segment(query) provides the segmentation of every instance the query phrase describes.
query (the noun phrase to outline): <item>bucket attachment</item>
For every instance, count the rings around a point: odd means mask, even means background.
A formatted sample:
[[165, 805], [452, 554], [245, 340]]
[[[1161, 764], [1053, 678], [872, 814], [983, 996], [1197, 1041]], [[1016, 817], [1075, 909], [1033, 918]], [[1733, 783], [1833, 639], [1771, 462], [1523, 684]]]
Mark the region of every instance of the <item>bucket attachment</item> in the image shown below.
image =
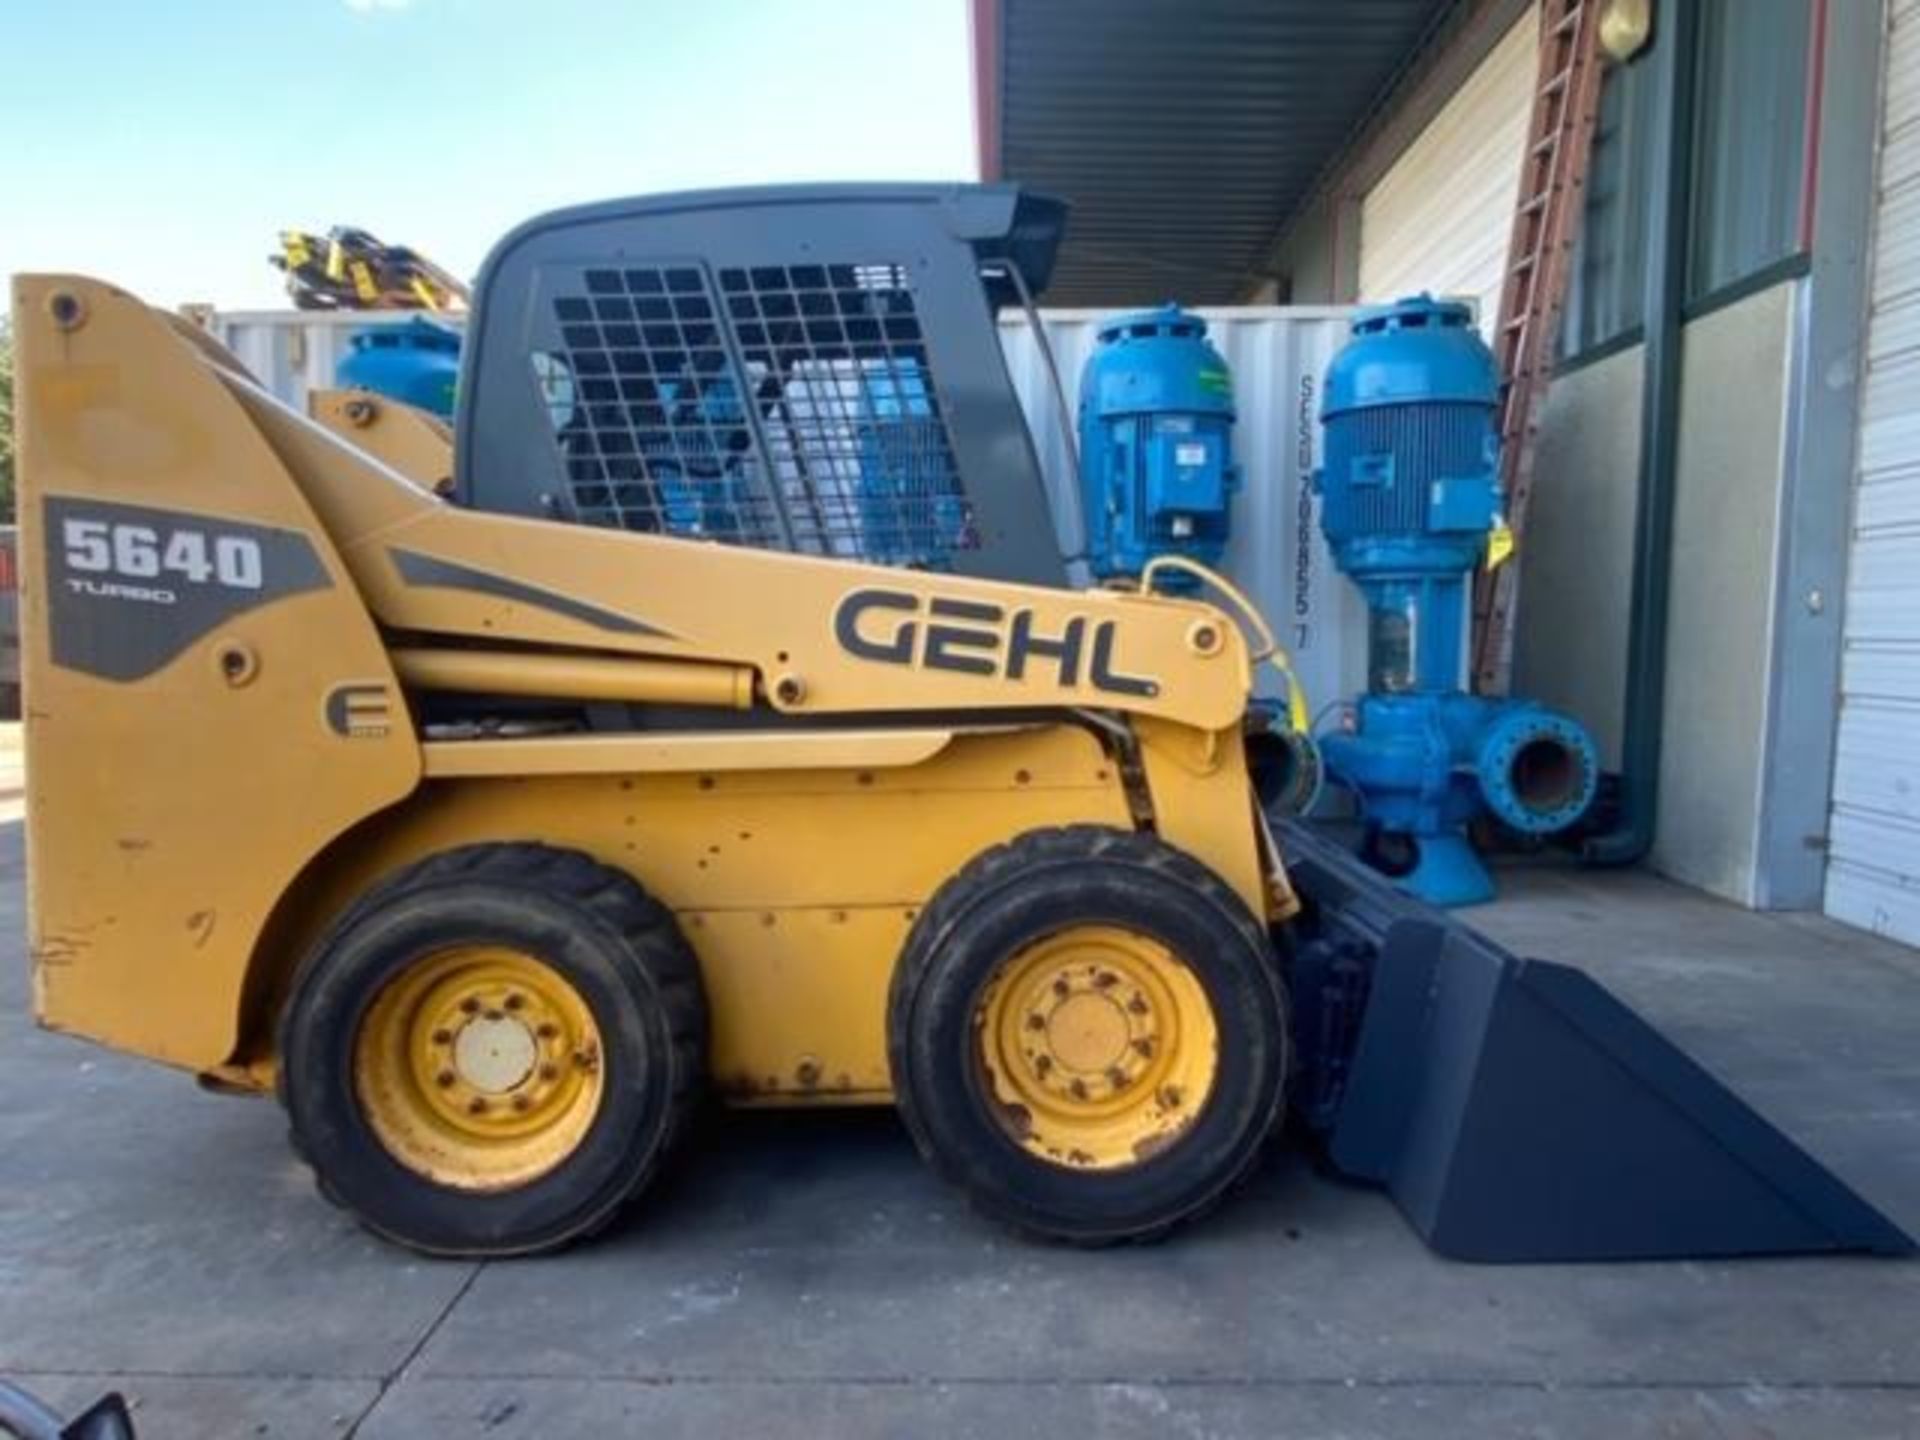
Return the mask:
[[1308, 905], [1291, 962], [1302, 1069], [1296, 1107], [1324, 1140], [1332, 1165], [1347, 1175], [1383, 1185], [1430, 1246], [1455, 1259], [1498, 1262], [1663, 1258], [1833, 1251], [1912, 1252], [1912, 1239], [1582, 970], [1518, 957], [1403, 893], [1335, 843], [1295, 820], [1275, 826], [1293, 883]]

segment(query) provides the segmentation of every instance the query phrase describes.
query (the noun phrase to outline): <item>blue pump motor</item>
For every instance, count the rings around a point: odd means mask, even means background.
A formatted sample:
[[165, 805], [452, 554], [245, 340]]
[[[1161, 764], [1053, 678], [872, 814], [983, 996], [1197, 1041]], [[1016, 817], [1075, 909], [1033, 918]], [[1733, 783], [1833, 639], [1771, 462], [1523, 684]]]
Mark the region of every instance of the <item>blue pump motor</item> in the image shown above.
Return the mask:
[[1405, 888], [1436, 904], [1466, 904], [1492, 898], [1492, 880], [1467, 840], [1464, 827], [1485, 813], [1529, 836], [1551, 834], [1577, 822], [1592, 801], [1599, 769], [1594, 742], [1578, 721], [1530, 701], [1465, 694], [1469, 583], [1499, 516], [1496, 368], [1465, 307], [1421, 296], [1362, 313], [1329, 370], [1323, 400], [1322, 526], [1339, 568], [1363, 590], [1369, 606], [1368, 693], [1356, 704], [1354, 728], [1321, 740], [1328, 777], [1354, 792], [1367, 827], [1370, 858], [1400, 875]]
[[[1120, 315], [1101, 325], [1082, 377], [1078, 422], [1081, 490], [1088, 562], [1099, 581], [1138, 576], [1150, 560], [1165, 553], [1180, 554], [1209, 565], [1217, 564], [1227, 543], [1230, 499], [1239, 486], [1239, 472], [1231, 457], [1231, 433], [1235, 415], [1230, 372], [1199, 317], [1170, 303], [1160, 309]], [[1164, 588], [1189, 589], [1196, 582], [1175, 572]]]
[[932, 570], [950, 570], [954, 552], [969, 543], [971, 518], [948, 458], [930, 379], [918, 361], [899, 356], [862, 362], [854, 427], [857, 444], [858, 507], [863, 558], [880, 563]]
[[406, 323], [369, 326], [355, 332], [349, 339], [350, 351], [336, 366], [335, 381], [339, 386], [370, 391], [449, 419], [453, 415], [461, 344], [460, 332], [416, 316]]

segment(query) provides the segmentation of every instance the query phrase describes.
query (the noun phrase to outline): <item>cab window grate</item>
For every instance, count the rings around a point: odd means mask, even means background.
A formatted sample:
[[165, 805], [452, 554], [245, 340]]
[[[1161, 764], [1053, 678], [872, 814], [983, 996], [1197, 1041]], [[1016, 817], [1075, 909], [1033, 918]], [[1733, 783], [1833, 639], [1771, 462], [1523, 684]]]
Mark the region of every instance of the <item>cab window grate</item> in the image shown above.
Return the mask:
[[866, 263], [725, 267], [713, 275], [696, 265], [594, 266], [573, 270], [551, 303], [556, 345], [533, 353], [534, 374], [579, 519], [587, 523], [899, 564], [940, 567], [958, 550], [977, 548], [980, 539], [954, 457], [943, 398], [934, 382], [909, 271], [903, 264]]

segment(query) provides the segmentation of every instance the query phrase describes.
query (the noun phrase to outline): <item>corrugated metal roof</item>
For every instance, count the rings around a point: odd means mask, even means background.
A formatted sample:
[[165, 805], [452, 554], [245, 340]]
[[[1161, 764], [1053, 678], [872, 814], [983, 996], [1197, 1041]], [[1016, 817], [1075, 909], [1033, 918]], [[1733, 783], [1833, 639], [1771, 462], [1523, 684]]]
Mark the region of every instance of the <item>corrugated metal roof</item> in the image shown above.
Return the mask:
[[998, 41], [997, 53], [978, 56], [998, 134], [982, 136], [983, 164], [1014, 180], [1066, 199], [1073, 207], [1065, 246], [1047, 297], [1050, 304], [1146, 304], [1173, 296], [1195, 304], [1231, 302], [1258, 281], [1262, 253], [1452, 0], [984, 0], [975, 1], [988, 23], [977, 25], [975, 45]]

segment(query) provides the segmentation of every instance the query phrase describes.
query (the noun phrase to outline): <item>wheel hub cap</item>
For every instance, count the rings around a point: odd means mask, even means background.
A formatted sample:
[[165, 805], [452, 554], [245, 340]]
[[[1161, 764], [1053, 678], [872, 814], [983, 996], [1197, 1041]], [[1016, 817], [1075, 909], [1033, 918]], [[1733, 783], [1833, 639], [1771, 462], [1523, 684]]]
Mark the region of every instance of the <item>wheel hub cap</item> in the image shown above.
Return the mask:
[[452, 1047], [454, 1067], [458, 1078], [477, 1090], [492, 1094], [503, 1094], [521, 1085], [533, 1071], [539, 1050], [533, 1031], [519, 1020], [480, 1018], [469, 1022], [459, 1030]]
[[1141, 1162], [1169, 1144], [1196, 1118], [1211, 1090], [1217, 1055], [1217, 1031], [1203, 989], [1193, 972], [1156, 939], [1117, 927], [1077, 926], [1030, 946], [1007, 959], [984, 989], [976, 1016], [977, 1054], [1000, 1125], [1023, 1147], [1054, 1162], [1079, 1168], [1114, 1169]]
[[458, 1189], [497, 1190], [528, 1183], [558, 1166], [579, 1146], [598, 1110], [603, 1090], [600, 1037], [585, 999], [557, 971], [531, 956], [499, 948], [463, 947], [414, 960], [375, 996], [354, 1044], [354, 1083], [366, 1120], [397, 1161], [432, 1181]]
[[1081, 1073], [1101, 1073], [1119, 1061], [1128, 1049], [1128, 1027], [1125, 1012], [1107, 996], [1091, 991], [1083, 991], [1062, 1001], [1045, 1021], [1046, 1047], [1071, 1069]]

